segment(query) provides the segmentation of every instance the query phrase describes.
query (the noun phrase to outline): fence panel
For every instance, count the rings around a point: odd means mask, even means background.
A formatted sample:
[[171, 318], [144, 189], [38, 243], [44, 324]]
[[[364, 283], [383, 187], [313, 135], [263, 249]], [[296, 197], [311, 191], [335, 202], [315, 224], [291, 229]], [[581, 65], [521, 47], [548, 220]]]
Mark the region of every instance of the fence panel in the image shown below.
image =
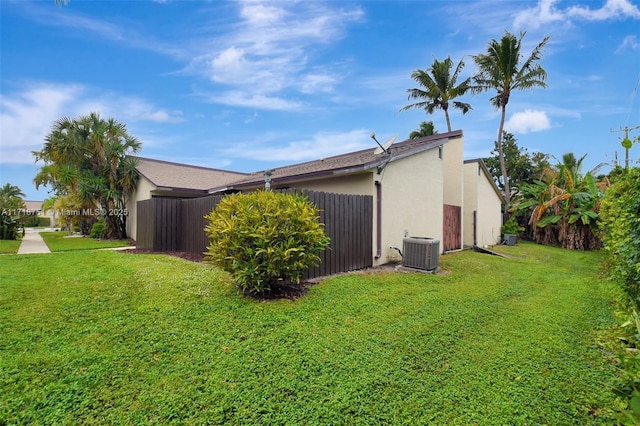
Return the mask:
[[182, 200], [182, 235], [180, 250], [193, 253], [204, 253], [209, 245], [209, 241], [204, 230], [207, 223], [204, 216], [210, 213], [222, 199], [224, 195], [215, 195], [201, 198], [189, 199]]
[[[289, 193], [303, 193], [319, 210], [319, 221], [325, 225], [325, 232], [331, 240], [330, 246], [320, 254], [321, 262], [319, 266], [310, 269], [302, 278], [307, 279], [360, 269], [372, 266], [373, 238], [373, 196], [339, 194], [291, 189], [282, 191]], [[137, 206], [138, 218], [136, 241], [138, 248], [159, 251], [183, 251], [201, 254], [205, 252], [209, 242], [204, 230], [206, 223], [205, 217], [220, 201], [225, 196], [216, 195], [201, 198], [187, 199], [171, 199], [155, 198], [138, 202]]]
[[154, 199], [147, 199], [149, 200], [138, 201], [137, 204], [137, 218], [136, 216], [137, 224], [136, 247], [140, 249], [149, 250], [153, 250], [154, 244], [155, 212], [155, 204]]

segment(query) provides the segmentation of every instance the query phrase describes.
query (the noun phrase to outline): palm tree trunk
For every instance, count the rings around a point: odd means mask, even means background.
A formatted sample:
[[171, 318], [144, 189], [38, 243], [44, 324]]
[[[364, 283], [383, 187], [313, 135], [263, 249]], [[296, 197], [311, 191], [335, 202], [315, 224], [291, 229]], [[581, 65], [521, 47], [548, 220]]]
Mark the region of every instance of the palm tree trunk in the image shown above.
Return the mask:
[[498, 134], [497, 144], [500, 163], [503, 178], [504, 188], [505, 212], [508, 213], [510, 206], [510, 188], [503, 149], [502, 138], [503, 140], [503, 129], [505, 120], [506, 112], [506, 105], [503, 104], [501, 108], [501, 117]]
[[447, 109], [444, 109], [445, 116], [448, 130], [448, 132], [450, 132], [452, 131], [448, 111]]

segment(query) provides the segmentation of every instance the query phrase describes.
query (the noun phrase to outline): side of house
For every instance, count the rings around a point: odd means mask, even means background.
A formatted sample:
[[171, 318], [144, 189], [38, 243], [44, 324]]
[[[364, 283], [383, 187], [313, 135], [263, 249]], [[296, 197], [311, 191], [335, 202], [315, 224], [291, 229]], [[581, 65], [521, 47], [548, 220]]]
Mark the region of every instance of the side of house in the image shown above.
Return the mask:
[[502, 216], [501, 211], [503, 202], [503, 198], [482, 159], [464, 160], [464, 210], [463, 233], [465, 246], [478, 246], [482, 247], [499, 244], [501, 240], [501, 234]]

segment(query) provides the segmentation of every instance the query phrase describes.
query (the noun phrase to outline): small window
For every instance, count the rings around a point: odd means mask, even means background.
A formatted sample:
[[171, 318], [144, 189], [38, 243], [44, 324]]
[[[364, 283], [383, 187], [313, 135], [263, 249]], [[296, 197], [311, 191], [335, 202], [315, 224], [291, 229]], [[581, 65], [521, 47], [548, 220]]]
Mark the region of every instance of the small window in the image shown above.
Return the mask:
[[478, 176], [482, 175], [481, 174], [481, 167], [479, 163], [478, 165]]
[[438, 153], [439, 159], [442, 159], [443, 157], [443, 147], [441, 144], [438, 148]]

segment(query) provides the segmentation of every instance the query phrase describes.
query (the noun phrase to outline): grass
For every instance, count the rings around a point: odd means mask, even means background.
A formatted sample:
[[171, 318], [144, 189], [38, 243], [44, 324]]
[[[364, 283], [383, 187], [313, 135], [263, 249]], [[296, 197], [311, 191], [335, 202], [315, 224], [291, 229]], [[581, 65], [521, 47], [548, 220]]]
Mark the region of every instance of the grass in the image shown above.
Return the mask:
[[87, 237], [69, 236], [67, 232], [61, 231], [57, 232], [40, 232], [40, 234], [51, 251], [54, 252], [78, 250], [86, 250], [108, 248], [124, 247], [129, 245], [129, 242], [124, 240], [100, 240]]
[[614, 285], [598, 278], [599, 253], [577, 253], [525, 243], [509, 249], [513, 259], [467, 252], [441, 257], [441, 265], [448, 273], [437, 275], [413, 273], [353, 273], [325, 280], [300, 299], [262, 302], [238, 295], [227, 276], [211, 266], [159, 255], [138, 255], [107, 251], [0, 256], [0, 349], [1, 385], [0, 422], [23, 424], [360, 424], [501, 424], [611, 424], [616, 403], [608, 385], [616, 372], [597, 341], [617, 323], [613, 310], [620, 293]]
[[20, 238], [16, 240], [0, 240], [0, 254], [15, 254], [18, 250], [21, 242]]

